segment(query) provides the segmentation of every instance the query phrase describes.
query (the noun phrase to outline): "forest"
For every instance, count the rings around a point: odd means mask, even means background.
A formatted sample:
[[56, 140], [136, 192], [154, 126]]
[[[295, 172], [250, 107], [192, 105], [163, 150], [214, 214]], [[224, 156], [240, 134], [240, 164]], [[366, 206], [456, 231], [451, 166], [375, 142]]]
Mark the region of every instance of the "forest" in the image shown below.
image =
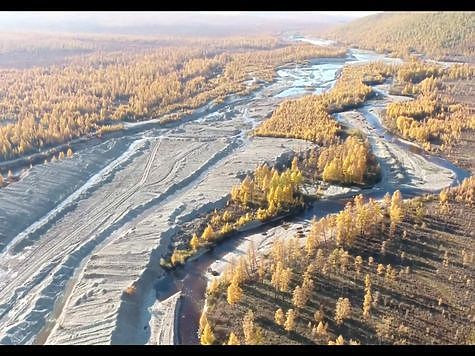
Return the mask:
[[328, 36], [346, 45], [355, 45], [359, 47], [389, 53], [397, 57], [407, 57], [411, 54], [422, 54], [435, 59], [467, 59], [473, 63], [475, 56], [475, 12], [414, 12], [412, 13], [382, 13], [362, 18], [327, 32]]
[[[473, 317], [473, 306], [469, 301], [475, 285], [464, 269], [473, 264], [474, 252], [463, 216], [469, 213], [472, 219], [475, 187], [473, 178], [468, 178], [459, 187], [446, 189], [440, 194], [404, 200], [399, 191], [386, 195], [381, 204], [358, 195], [339, 213], [313, 221], [310, 230], [305, 233], [303, 250], [298, 236], [275, 241], [269, 253], [264, 255], [257, 252], [253, 246], [220, 277], [213, 280], [207, 291], [207, 307], [200, 320], [201, 344], [326, 344], [330, 345], [442, 343], [473, 343], [474, 330], [466, 326], [465, 321]], [[450, 236], [443, 232], [447, 229], [455, 229]]]
[[334, 48], [318, 48], [314, 46], [283, 43], [268, 37], [237, 38], [221, 39], [198, 39], [180, 44], [156, 48], [140, 49], [136, 51], [107, 52], [95, 51], [88, 55], [71, 58], [67, 63], [24, 69], [0, 69], [0, 159], [7, 160], [72, 140], [83, 135], [95, 133], [114, 122], [136, 121], [161, 117], [167, 122], [167, 113], [174, 120], [213, 100], [218, 102], [231, 93], [244, 93], [251, 90], [244, 82], [253, 76], [268, 81], [273, 79], [275, 67], [291, 61], [299, 61], [322, 56], [328, 57], [345, 55], [345, 50]]
[[384, 117], [386, 125], [391, 129], [404, 138], [417, 142], [428, 151], [446, 151], [460, 139], [462, 131], [475, 128], [475, 118], [473, 110], [470, 106], [459, 102], [455, 97], [455, 93], [448, 90], [451, 81], [456, 79], [459, 84], [469, 83], [474, 79], [475, 67], [470, 65], [455, 65], [444, 69], [439, 66], [413, 59], [400, 66], [395, 74], [395, 78], [390, 93], [410, 96], [413, 100], [392, 103], [387, 106]]
[[161, 264], [166, 267], [170, 267], [185, 263], [187, 259], [200, 251], [216, 244], [220, 240], [257, 222], [265, 222], [273, 218], [289, 215], [300, 210], [310, 202], [319, 197], [306, 195], [302, 189], [304, 185], [308, 187], [319, 187], [320, 181], [349, 186], [353, 185], [370, 186], [380, 180], [380, 167], [367, 142], [355, 136], [350, 135], [343, 142], [334, 144], [323, 148], [316, 147], [311, 150], [295, 155], [289, 167], [279, 171], [275, 166], [271, 168], [265, 163], [257, 167], [253, 173], [245, 177], [240, 184], [233, 187], [226, 207], [206, 215], [201, 223], [192, 231], [180, 236], [182, 240], [187, 241], [174, 249], [170, 256], [169, 262], [164, 259]]
[[456, 65], [446, 68], [414, 58], [400, 65], [391, 65], [380, 62], [359, 66], [345, 66], [335, 85], [329, 92], [319, 95], [309, 95], [299, 99], [284, 101], [272, 115], [254, 131], [257, 136], [288, 137], [305, 139], [324, 146], [334, 143], [343, 128], [332, 118], [331, 113], [347, 110], [359, 106], [373, 95], [373, 90], [369, 85], [382, 84], [387, 80], [391, 81], [390, 94], [409, 96], [413, 100], [390, 103], [384, 111], [384, 120], [387, 127], [404, 138], [417, 142], [428, 151], [446, 151], [460, 139], [462, 131], [475, 128], [475, 118], [473, 108], [457, 101], [449, 83], [456, 79], [459, 86], [465, 82], [470, 83], [475, 75], [475, 67], [467, 64]]
[[294, 100], [288, 100], [284, 102], [273, 112], [271, 117], [262, 123], [255, 131], [256, 136], [287, 137], [305, 139], [324, 146], [336, 142], [337, 136], [341, 130], [340, 126], [330, 114], [359, 106], [373, 94], [372, 88], [364, 83], [380, 83], [392, 73], [389, 68], [378, 62], [360, 66], [345, 66], [335, 85], [330, 91], [320, 95], [310, 95]]
[[[474, 344], [475, 329], [470, 326], [474, 316], [472, 271], [475, 253], [471, 239], [475, 190], [474, 180], [471, 176], [455, 187], [443, 189], [440, 193], [405, 199], [398, 190], [385, 196], [381, 202], [358, 195], [348, 202], [342, 211], [312, 221], [310, 229], [274, 241], [271, 249], [259, 252], [252, 242], [246, 254], [233, 261], [223, 273], [208, 284], [206, 305], [199, 321], [200, 344], [314, 344], [337, 345], [382, 344]], [[396, 101], [388, 105], [383, 112], [384, 121], [388, 128], [402, 137], [418, 143], [427, 150], [448, 153], [467, 139], [463, 134], [474, 129], [473, 100], [462, 103], [458, 101], [462, 88], [471, 88], [475, 68], [469, 64], [458, 64], [446, 67], [413, 58], [399, 66], [375, 62], [370, 65], [345, 67], [332, 90], [322, 95], [311, 95], [282, 103], [254, 133], [259, 136], [290, 137], [310, 140], [318, 145], [299, 160], [304, 183], [315, 179], [349, 185], [367, 183], [371, 169], [371, 154], [363, 140], [352, 134], [343, 139], [348, 132], [331, 117], [333, 113], [359, 106], [373, 95], [370, 85], [388, 83], [390, 94], [407, 96], [410, 100]]]
[[0, 344], [295, 345], [475, 345], [474, 223], [475, 219], [474, 137], [475, 127], [475, 12], [380, 13], [365, 17], [362, 12], [323, 13], [215, 12], [192, 13], [0, 13]]
[[[211, 246], [223, 238], [255, 221], [266, 221], [280, 214], [284, 214], [304, 206], [303, 196], [299, 189], [303, 182], [303, 176], [298, 164], [298, 158], [294, 157], [291, 166], [279, 172], [275, 167], [271, 168], [265, 163], [256, 168], [252, 175], [246, 176], [238, 186], [233, 186], [227, 206], [223, 209], [217, 210], [206, 216], [201, 228], [197, 231], [193, 231], [188, 246], [181, 246], [184, 248], [175, 248], [170, 258], [170, 266], [185, 263], [186, 259], [196, 253], [201, 248]], [[164, 261], [163, 265], [168, 265]]]

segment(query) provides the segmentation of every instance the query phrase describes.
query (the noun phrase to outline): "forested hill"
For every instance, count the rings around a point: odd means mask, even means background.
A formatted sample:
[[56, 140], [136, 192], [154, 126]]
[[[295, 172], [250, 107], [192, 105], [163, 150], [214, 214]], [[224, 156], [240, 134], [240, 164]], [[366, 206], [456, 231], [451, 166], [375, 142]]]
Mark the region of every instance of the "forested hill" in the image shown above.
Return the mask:
[[438, 59], [453, 59], [475, 62], [475, 12], [437, 13], [418, 12], [416, 13], [383, 13], [365, 17], [339, 27], [329, 32], [328, 36], [344, 43], [364, 48], [380, 51], [395, 52], [399, 57], [410, 53], [423, 53], [430, 57]]

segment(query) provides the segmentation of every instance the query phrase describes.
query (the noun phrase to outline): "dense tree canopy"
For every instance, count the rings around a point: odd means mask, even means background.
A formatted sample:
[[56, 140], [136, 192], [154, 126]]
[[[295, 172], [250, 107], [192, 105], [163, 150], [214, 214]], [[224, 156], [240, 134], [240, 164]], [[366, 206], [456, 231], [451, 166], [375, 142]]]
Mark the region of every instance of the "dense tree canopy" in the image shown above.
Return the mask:
[[444, 58], [450, 56], [475, 56], [475, 12], [455, 12], [433, 13], [424, 12], [422, 13], [388, 13], [378, 14], [362, 18], [333, 30], [328, 36], [347, 44], [355, 44], [361, 47], [384, 52], [392, 52], [400, 57], [412, 52], [423, 53], [435, 58]]
[[[239, 38], [221, 39], [197, 39], [188, 43], [117, 52], [93, 52], [87, 55], [75, 57], [66, 63], [20, 70], [0, 70], [0, 159], [6, 160], [50, 146], [66, 142], [74, 138], [99, 130], [112, 122], [161, 117], [164, 121], [176, 119], [211, 100], [221, 100], [230, 93], [241, 93], [251, 89], [245, 82], [252, 76], [266, 80], [272, 79], [276, 65], [322, 56], [341, 56], [345, 54], [343, 50], [332, 48], [319, 48], [311, 45], [293, 44], [289, 45], [267, 37]], [[109, 129], [120, 129], [120, 126], [109, 126]]]

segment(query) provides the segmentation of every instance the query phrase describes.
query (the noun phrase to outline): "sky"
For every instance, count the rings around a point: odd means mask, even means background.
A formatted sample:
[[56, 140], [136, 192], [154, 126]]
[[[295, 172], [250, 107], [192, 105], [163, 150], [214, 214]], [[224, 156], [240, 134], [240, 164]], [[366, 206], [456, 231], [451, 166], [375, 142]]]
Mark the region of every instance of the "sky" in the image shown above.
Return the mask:
[[9, 23], [13, 23], [20, 20], [29, 20], [40, 19], [46, 21], [64, 21], [65, 19], [84, 20], [95, 20], [116, 21], [119, 19], [125, 19], [139, 21], [156, 22], [158, 18], [166, 18], [175, 15], [181, 16], [186, 14], [189, 15], [213, 15], [222, 17], [246, 15], [269, 16], [276, 16], [290, 14], [308, 14], [336, 16], [360, 17], [378, 13], [375, 11], [312, 11], [300, 12], [296, 11], [286, 12], [275, 11], [269, 12], [258, 11], [260, 12], [224, 11], [196, 11], [198, 12], [184, 11], [154, 12], [144, 12], [122, 11], [115, 12], [87, 11], [69, 11], [67, 12], [61, 11], [0, 11], [0, 24]]
[[106, 12], [97, 11], [43, 12], [26, 12], [0, 11], [0, 31], [60, 31], [73, 32], [77, 31], [96, 32], [103, 32], [113, 28], [127, 28], [153, 26], [161, 26], [178, 27], [184, 24], [225, 25], [236, 25], [237, 22], [251, 24], [256, 20], [256, 23], [271, 22], [292, 23], [330, 22], [337, 19], [347, 21], [360, 17], [373, 14], [378, 12], [359, 11], [331, 11], [299, 12], [295, 11], [285, 12], [273, 12], [257, 11], [253, 12], [209, 11], [192, 12], [188, 11], [176, 12], [134, 12], [130, 11]]

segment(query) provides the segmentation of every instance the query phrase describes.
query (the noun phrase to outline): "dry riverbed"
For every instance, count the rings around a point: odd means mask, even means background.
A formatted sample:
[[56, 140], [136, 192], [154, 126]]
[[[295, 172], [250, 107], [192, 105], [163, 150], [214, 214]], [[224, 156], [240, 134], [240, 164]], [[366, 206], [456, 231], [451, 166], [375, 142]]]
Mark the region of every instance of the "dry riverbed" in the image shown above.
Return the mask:
[[[77, 343], [98, 344], [121, 343], [148, 343], [151, 339], [150, 323], [151, 313], [146, 309], [154, 305], [153, 283], [163, 272], [159, 265], [160, 258], [169, 248], [178, 225], [224, 204], [231, 187], [239, 181], [241, 175], [253, 170], [259, 162], [285, 160], [295, 151], [306, 149], [309, 143], [298, 140], [282, 140], [267, 138], [249, 138], [246, 133], [267, 116], [281, 99], [273, 97], [286, 86], [277, 83], [272, 86], [192, 121], [169, 128], [151, 129], [133, 137], [121, 149], [114, 148], [120, 140], [109, 140], [104, 143], [110, 158], [95, 150], [91, 155], [96, 161], [87, 162], [87, 150], [77, 153], [72, 159], [33, 167], [28, 176], [0, 191], [5, 197], [2, 202], [6, 207], [0, 215], [4, 221], [10, 220], [19, 233], [5, 225], [0, 241], [4, 245], [0, 260], [0, 343]], [[135, 285], [136, 293], [129, 295], [123, 292], [130, 285]], [[48, 178], [37, 188], [42, 175]], [[44, 199], [32, 206], [31, 199]], [[169, 323], [151, 323], [155, 325], [174, 325]], [[18, 200], [25, 193], [30, 196]], [[13, 218], [19, 219], [17, 227]]]

